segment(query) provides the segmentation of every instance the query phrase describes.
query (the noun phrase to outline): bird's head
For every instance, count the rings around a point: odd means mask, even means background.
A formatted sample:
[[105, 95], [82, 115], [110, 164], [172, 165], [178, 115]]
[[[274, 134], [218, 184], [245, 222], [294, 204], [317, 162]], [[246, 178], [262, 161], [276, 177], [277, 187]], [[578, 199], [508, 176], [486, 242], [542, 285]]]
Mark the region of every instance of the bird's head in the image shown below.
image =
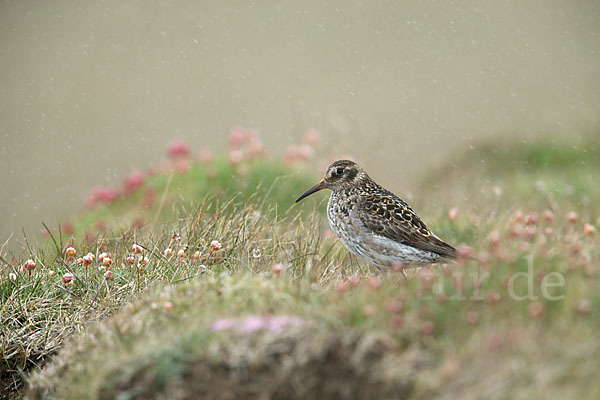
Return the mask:
[[356, 185], [362, 180], [368, 178], [367, 174], [355, 162], [348, 160], [338, 160], [329, 165], [322, 180], [302, 194], [296, 201], [297, 202], [310, 195], [325, 188], [335, 191]]

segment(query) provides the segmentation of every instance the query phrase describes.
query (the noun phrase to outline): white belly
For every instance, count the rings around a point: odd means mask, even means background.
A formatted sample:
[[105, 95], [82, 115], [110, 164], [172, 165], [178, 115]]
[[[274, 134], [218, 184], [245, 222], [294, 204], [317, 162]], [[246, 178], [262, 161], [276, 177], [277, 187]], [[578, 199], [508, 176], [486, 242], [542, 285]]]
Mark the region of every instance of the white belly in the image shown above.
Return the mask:
[[327, 212], [328, 218], [331, 228], [349, 251], [354, 254], [379, 267], [389, 267], [398, 264], [421, 264], [434, 262], [441, 257], [436, 254], [428, 251], [424, 251], [392, 240], [366, 229], [355, 213], [355, 209], [349, 210], [344, 201], [339, 201], [333, 193], [328, 201]]

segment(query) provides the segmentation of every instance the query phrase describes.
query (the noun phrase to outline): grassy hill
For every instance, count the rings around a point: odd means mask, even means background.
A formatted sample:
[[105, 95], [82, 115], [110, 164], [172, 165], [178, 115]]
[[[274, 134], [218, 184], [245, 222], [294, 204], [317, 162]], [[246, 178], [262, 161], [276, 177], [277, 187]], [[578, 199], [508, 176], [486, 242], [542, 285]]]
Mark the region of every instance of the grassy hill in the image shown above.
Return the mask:
[[[409, 270], [407, 280], [397, 271], [378, 271], [361, 262], [351, 263], [337, 240], [331, 236], [317, 199], [292, 209], [284, 205], [313, 183], [313, 178], [292, 172], [274, 161], [258, 161], [245, 165], [242, 172], [224, 161], [216, 166], [216, 175], [205, 169], [186, 175], [156, 177], [157, 197], [177, 186], [171, 204], [148, 212], [151, 223], [133, 224], [140, 200], [104, 205], [73, 223], [77, 234], [96, 224], [95, 219], [130, 221], [81, 240], [67, 240], [31, 253], [37, 263], [30, 280], [26, 270], [13, 281], [8, 274], [16, 267], [5, 261], [0, 293], [2, 297], [2, 352], [4, 359], [4, 382], [21, 380], [18, 370], [31, 369], [29, 398], [248, 398], [541, 398], [599, 398], [600, 386], [595, 378], [600, 349], [598, 309], [600, 305], [598, 235], [600, 206], [598, 142], [591, 140], [585, 143], [494, 143], [478, 147], [430, 174], [414, 202], [427, 224], [444, 239], [459, 246], [461, 258], [455, 265]], [[65, 254], [66, 245], [73, 245], [80, 256], [91, 252], [96, 256], [87, 269]], [[182, 200], [209, 192], [211, 196], [193, 205]], [[58, 354], [42, 369], [35, 366], [58, 349]], [[102, 252], [109, 253], [112, 263], [106, 268], [99, 259]], [[205, 189], [193, 195], [197, 183], [206, 178]], [[66, 273], [74, 275], [68, 283], [62, 283]], [[233, 192], [239, 200], [229, 204]], [[259, 184], [261, 177], [273, 177]]]

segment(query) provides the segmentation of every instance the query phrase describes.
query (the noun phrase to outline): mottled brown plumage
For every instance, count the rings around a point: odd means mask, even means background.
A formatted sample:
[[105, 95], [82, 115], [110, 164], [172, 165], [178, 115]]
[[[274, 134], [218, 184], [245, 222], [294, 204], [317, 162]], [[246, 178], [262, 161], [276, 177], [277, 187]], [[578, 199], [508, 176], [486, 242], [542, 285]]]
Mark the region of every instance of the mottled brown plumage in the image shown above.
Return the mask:
[[355, 254], [378, 266], [388, 267], [397, 264], [414, 264], [446, 262], [456, 259], [456, 249], [443, 241], [430, 231], [410, 206], [396, 195], [374, 182], [363, 169], [350, 160], [339, 160], [329, 166], [322, 180], [298, 198], [296, 202], [321, 189], [328, 188], [333, 191], [328, 204], [328, 217], [331, 227], [349, 250]]

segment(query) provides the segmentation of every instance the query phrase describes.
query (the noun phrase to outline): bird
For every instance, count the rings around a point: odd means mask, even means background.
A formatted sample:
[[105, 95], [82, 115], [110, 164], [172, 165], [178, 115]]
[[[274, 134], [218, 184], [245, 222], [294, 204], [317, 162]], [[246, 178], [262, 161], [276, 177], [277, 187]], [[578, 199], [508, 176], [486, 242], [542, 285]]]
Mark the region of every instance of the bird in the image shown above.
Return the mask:
[[423, 222], [412, 208], [403, 200], [371, 179], [364, 169], [351, 160], [338, 160], [329, 165], [322, 179], [296, 199], [296, 203], [320, 190], [328, 189], [332, 191], [327, 207], [327, 217], [332, 230], [351, 253], [380, 268], [401, 268], [421, 266], [425, 264], [446, 263], [454, 261], [457, 257], [457, 250], [434, 234]]

